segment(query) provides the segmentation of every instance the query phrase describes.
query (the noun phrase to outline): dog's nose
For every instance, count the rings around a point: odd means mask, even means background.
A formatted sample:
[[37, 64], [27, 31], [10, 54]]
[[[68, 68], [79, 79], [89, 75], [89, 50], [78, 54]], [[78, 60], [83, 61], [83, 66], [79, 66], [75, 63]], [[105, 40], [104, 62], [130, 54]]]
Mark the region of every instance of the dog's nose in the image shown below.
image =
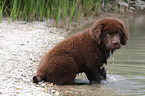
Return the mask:
[[119, 43], [119, 41], [113, 41], [112, 44], [114, 45], [118, 45]]

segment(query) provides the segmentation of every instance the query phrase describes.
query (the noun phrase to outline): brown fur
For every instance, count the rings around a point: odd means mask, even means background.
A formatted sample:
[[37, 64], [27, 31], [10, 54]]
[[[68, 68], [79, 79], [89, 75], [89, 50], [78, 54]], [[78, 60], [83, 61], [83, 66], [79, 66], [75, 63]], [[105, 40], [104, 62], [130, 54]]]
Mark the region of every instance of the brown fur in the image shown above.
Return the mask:
[[125, 28], [125, 26], [123, 22], [116, 18], [105, 18], [107, 19], [102, 19], [98, 21], [89, 29], [85, 31], [81, 32], [69, 37], [56, 45], [55, 47], [43, 56], [39, 63], [39, 65], [37, 69], [37, 73], [33, 78], [33, 83], [37, 83], [43, 80], [45, 81], [52, 82], [56, 84], [75, 84], [74, 81], [75, 78], [78, 73], [85, 72], [86, 75], [90, 82], [94, 81], [99, 82], [103, 79], [106, 79], [106, 72], [104, 67], [102, 67], [104, 63], [107, 64], [107, 60], [110, 54], [109, 54], [111, 49], [112, 53], [115, 49], [119, 49], [121, 45], [125, 45], [127, 40], [129, 36]]

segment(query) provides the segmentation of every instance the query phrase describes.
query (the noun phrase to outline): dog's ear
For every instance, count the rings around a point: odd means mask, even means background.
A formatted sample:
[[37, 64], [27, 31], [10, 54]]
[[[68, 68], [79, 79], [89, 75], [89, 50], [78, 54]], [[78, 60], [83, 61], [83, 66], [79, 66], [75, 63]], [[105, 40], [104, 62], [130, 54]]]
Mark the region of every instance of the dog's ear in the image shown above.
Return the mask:
[[129, 39], [129, 35], [126, 29], [124, 24], [122, 24], [122, 28], [121, 37], [121, 44], [124, 45], [125, 45], [128, 39]]
[[118, 23], [119, 24], [121, 28], [120, 27], [121, 35], [121, 44], [124, 45], [125, 45], [128, 39], [129, 39], [129, 35], [126, 29], [125, 25], [120, 19], [114, 18], [114, 21]]
[[90, 33], [93, 39], [97, 42], [98, 42], [98, 45], [100, 43], [100, 39], [101, 33], [103, 29], [104, 26], [103, 26], [102, 22], [97, 21], [97, 23], [96, 21], [92, 27], [91, 26]]

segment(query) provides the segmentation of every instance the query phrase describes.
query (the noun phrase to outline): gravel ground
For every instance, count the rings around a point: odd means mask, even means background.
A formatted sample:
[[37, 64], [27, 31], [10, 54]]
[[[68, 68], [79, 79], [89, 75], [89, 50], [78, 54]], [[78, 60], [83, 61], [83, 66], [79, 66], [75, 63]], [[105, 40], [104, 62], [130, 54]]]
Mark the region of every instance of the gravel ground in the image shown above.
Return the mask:
[[31, 80], [33, 75], [36, 73], [36, 69], [38, 62], [43, 55], [49, 50], [58, 42], [61, 40], [63, 40], [66, 35], [66, 33], [64, 30], [58, 29], [54, 27], [49, 28], [46, 23], [47, 22], [36, 22], [30, 23], [20, 22], [10, 22], [8, 25], [8, 21], [7, 19], [3, 19], [2, 23], [0, 23], [0, 96], [25, 96], [27, 95], [32, 96], [30, 95], [37, 96], [48, 96], [53, 94], [55, 95], [59, 95], [59, 92], [56, 91], [54, 85], [52, 84], [43, 83], [39, 85], [37, 85], [33, 84]]

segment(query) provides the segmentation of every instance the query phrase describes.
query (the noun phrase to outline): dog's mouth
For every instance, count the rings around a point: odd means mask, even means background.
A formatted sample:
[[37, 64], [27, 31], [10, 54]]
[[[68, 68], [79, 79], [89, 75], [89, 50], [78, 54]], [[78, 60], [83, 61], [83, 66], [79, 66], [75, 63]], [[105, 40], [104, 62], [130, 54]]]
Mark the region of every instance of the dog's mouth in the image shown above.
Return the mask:
[[119, 44], [111, 44], [107, 46], [108, 48], [106, 49], [110, 49], [108, 50], [113, 51], [117, 49], [120, 49], [121, 45]]
[[112, 49], [118, 49], [122, 46], [119, 44], [115, 44], [117, 45], [113, 45]]

